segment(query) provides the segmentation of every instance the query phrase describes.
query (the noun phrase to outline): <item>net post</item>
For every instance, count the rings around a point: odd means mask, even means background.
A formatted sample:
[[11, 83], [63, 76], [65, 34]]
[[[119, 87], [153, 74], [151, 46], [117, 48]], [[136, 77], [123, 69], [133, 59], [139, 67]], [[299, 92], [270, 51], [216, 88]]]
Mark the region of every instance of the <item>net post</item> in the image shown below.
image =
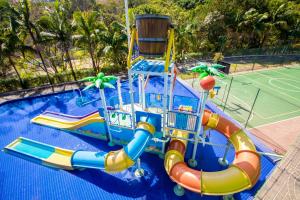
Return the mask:
[[227, 103], [231, 88], [233, 80], [233, 77], [231, 77], [231, 80], [229, 86], [227, 95], [225, 101], [223, 108], [223, 112], [225, 110]]
[[254, 107], [256, 102], [261, 89], [259, 88], [257, 92], [253, 103], [248, 117], [244, 127], [246, 128], [248, 124], [250, 118], [252, 114], [253, 110]]

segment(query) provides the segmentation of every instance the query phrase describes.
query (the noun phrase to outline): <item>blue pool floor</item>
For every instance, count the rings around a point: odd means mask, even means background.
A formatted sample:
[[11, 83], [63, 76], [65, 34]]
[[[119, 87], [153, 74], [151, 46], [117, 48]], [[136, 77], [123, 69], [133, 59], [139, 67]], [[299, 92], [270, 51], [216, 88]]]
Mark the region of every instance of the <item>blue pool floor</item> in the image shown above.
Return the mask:
[[[145, 171], [145, 176], [136, 179], [133, 172], [137, 167], [133, 167], [120, 173], [112, 174], [108, 174], [99, 170], [88, 169], [81, 171], [67, 171], [54, 169], [40, 165], [0, 152], [0, 200], [13, 199], [11, 200], [44, 199], [50, 200], [67, 199], [77, 200], [90, 199], [112, 199], [116, 200], [120, 199], [149, 199], [153, 200], [158, 199], [222, 199], [222, 197], [212, 197], [204, 196], [191, 192], [187, 191], [183, 197], [178, 197], [174, 195], [173, 190], [174, 184], [169, 178], [165, 172], [163, 165], [163, 160], [156, 155], [148, 153], [144, 153], [141, 158], [142, 162], [142, 167]], [[107, 142], [58, 130], [30, 123], [31, 119], [36, 116], [47, 110], [73, 115], [83, 115], [95, 110], [100, 106], [100, 102], [96, 101], [83, 107], [76, 106], [76, 100], [78, 97], [78, 91], [68, 91], [68, 92], [20, 100], [7, 103], [0, 105], [0, 148], [2, 149], [8, 144], [20, 136], [52, 145], [73, 150], [79, 150], [102, 151], [106, 152], [119, 149], [121, 146], [108, 147]], [[203, 148], [201, 143], [198, 148], [197, 159], [199, 164], [198, 169], [209, 171], [223, 170], [216, 160], [223, 155], [224, 149], [219, 147], [205, 146]], [[274, 167], [274, 163], [268, 158], [262, 155], [262, 168], [260, 180], [253, 189], [234, 195], [235, 199], [251, 199], [257, 190], [263, 183]], [[208, 141], [220, 144], [226, 144], [226, 139], [214, 131], [210, 131]], [[181, 85], [176, 83], [175, 90], [176, 94], [196, 98], [194, 94]], [[150, 81], [149, 88], [154, 92], [160, 91], [162, 82], [155, 81]], [[232, 161], [234, 157], [234, 150], [231, 149], [227, 158]], [[187, 158], [191, 157], [192, 146], [189, 143], [187, 153]], [[97, 90], [91, 90], [89, 95], [98, 98]], [[116, 95], [115, 91], [107, 90], [108, 96]], [[122, 89], [126, 92], [128, 88], [127, 82], [125, 82]]]

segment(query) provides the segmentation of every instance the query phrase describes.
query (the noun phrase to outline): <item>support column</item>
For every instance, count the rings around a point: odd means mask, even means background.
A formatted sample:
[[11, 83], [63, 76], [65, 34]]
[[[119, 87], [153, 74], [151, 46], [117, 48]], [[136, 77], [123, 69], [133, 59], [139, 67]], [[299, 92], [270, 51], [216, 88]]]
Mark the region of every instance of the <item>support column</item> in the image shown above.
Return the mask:
[[141, 81], [142, 77], [141, 75], [138, 75], [138, 84], [139, 98], [139, 104], [142, 105], [143, 98], [142, 95], [142, 86], [143, 88], [142, 83], [142, 79]]
[[234, 200], [234, 198], [233, 194], [229, 194], [231, 195], [225, 195], [223, 196], [223, 200]]
[[175, 185], [173, 189], [174, 193], [178, 196], [183, 196], [185, 192], [184, 188], [181, 186], [177, 184], [178, 185]]
[[121, 90], [121, 84], [120, 77], [118, 77], [117, 82], [117, 89], [118, 93], [119, 105], [121, 111], [123, 107], [122, 95]]
[[[164, 87], [163, 104], [163, 137], [165, 137], [167, 132], [166, 128], [167, 126], [167, 114], [168, 106], [167, 108], [168, 104], [168, 72], [164, 72]], [[165, 143], [163, 143], [162, 146], [162, 152], [160, 153], [164, 154], [165, 150]]]
[[144, 169], [141, 168], [141, 161], [139, 157], [137, 160], [137, 168], [134, 173], [136, 177], [140, 177], [144, 176]]
[[99, 89], [100, 96], [102, 105], [104, 110], [104, 116], [107, 127], [108, 134], [109, 138], [109, 141], [108, 145], [110, 146], [114, 146], [113, 140], [112, 137], [110, 130], [110, 118], [107, 108], [105, 97], [104, 91], [103, 89]]
[[175, 67], [173, 67], [171, 73], [171, 80], [170, 80], [171, 82], [169, 94], [169, 110], [172, 110], [173, 106], [173, 94], [174, 80], [175, 75], [174, 70], [175, 72]]
[[141, 89], [142, 95], [141, 93], [142, 99], [141, 105], [142, 103], [142, 108], [144, 111], [146, 107], [145, 92], [145, 86], [144, 88], [145, 84], [145, 76], [143, 73], [141, 76]]
[[[197, 165], [197, 161], [195, 159], [197, 151], [198, 144], [200, 139], [200, 136], [202, 128], [202, 120], [205, 107], [206, 102], [208, 95], [208, 91], [203, 91], [201, 94], [201, 103], [199, 109], [198, 107], [199, 113], [198, 112], [199, 119], [198, 125], [197, 134], [195, 134], [194, 141], [195, 139], [193, 150], [192, 158], [188, 160], [188, 164], [192, 167], [196, 167]], [[206, 140], [205, 139], [203, 136], [202, 139]], [[205, 141], [201, 141], [204, 142], [206, 142]], [[202, 143], [204, 144], [206, 143]]]
[[131, 71], [130, 69], [128, 73], [129, 81], [129, 92], [130, 96], [131, 108], [132, 122], [133, 130], [135, 130], [136, 123], [135, 118], [134, 100], [133, 82]]
[[228, 160], [226, 158], [231, 145], [230, 141], [227, 141], [226, 147], [223, 157], [218, 159], [219, 164], [223, 166], [228, 166]]

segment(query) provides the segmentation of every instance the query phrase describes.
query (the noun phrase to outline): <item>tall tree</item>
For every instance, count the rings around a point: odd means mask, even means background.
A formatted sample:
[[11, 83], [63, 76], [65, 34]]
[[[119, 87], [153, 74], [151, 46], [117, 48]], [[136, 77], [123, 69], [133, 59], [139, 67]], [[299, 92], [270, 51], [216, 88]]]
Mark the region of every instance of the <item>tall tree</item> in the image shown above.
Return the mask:
[[[22, 88], [26, 88], [24, 82], [21, 77], [21, 75], [18, 69], [14, 60], [15, 57], [19, 57], [22, 54], [24, 58], [25, 56], [25, 52], [27, 51], [31, 51], [32, 53], [33, 49], [29, 46], [25, 45], [24, 41], [26, 36], [25, 36], [20, 27], [21, 27], [19, 23], [18, 24], [17, 16], [13, 14], [15, 13], [10, 12], [10, 7], [6, 7], [6, 11], [4, 11], [3, 10], [0, 6], [0, 10], [2, 10], [2, 19], [7, 20], [7, 24], [1, 24], [5, 27], [1, 27], [0, 32], [1, 30], [0, 43], [0, 50], [1, 58], [2, 60], [6, 58], [7, 58], [9, 63], [13, 68], [19, 80], [20, 84]], [[6, 17], [3, 13], [4, 12], [6, 12]], [[2, 4], [1, 6], [6, 6]]]
[[96, 35], [104, 30], [104, 26], [103, 24], [98, 21], [100, 21], [100, 17], [99, 12], [92, 11], [90, 12], [75, 12], [74, 14], [74, 18], [76, 30], [76, 35], [72, 36], [75, 40], [77, 45], [86, 48], [89, 53], [92, 63], [93, 68], [96, 75], [99, 71], [99, 66], [97, 62], [95, 60], [95, 51], [97, 48], [99, 42], [97, 39]]
[[41, 52], [41, 48], [39, 44], [41, 40], [40, 32], [37, 26], [31, 21], [30, 16], [30, 5], [28, 1], [26, 0], [22, 0], [21, 5], [20, 11], [22, 23], [29, 35], [33, 43], [34, 48], [38, 55], [41, 60], [43, 67], [42, 69], [46, 72], [47, 78], [51, 86], [53, 91], [52, 81], [49, 74], [45, 60]]
[[125, 27], [121, 24], [115, 21], [106, 26], [105, 30], [98, 35], [98, 36], [100, 40], [103, 44], [104, 46], [103, 51], [106, 58], [114, 65], [120, 67], [124, 67], [126, 63], [126, 61], [125, 63], [128, 48], [127, 47], [127, 36]]
[[38, 22], [43, 29], [42, 33], [41, 31], [41, 36], [44, 37], [44, 40], [49, 41], [56, 41], [59, 45], [62, 51], [65, 53], [67, 61], [71, 70], [74, 80], [77, 81], [76, 75], [74, 69], [71, 58], [70, 54], [70, 50], [72, 43], [72, 35], [73, 31], [71, 22], [70, 17], [71, 17], [71, 13], [69, 13], [70, 7], [70, 5], [68, 1], [62, 1], [64, 2], [56, 1], [55, 1], [53, 5], [53, 10], [51, 9], [47, 9], [45, 13], [45, 15], [41, 16]]
[[243, 21], [238, 24], [239, 28], [241, 28], [242, 32], [247, 33], [245, 34], [249, 36], [249, 47], [262, 47], [263, 43], [265, 39], [265, 34], [266, 30], [272, 25], [268, 22], [269, 15], [270, 14], [266, 12], [262, 13], [258, 13], [260, 12], [254, 8], [250, 8], [245, 14], [243, 18]]

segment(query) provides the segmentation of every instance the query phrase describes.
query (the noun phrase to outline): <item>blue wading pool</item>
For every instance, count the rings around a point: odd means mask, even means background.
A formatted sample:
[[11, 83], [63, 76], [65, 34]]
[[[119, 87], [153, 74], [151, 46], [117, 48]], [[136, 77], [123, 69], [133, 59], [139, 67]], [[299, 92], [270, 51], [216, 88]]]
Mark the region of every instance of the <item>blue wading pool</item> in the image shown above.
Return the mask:
[[[58, 200], [63, 199], [81, 200], [86, 199], [168, 199], [222, 199], [222, 197], [203, 196], [186, 190], [184, 197], [177, 197], [173, 191], [175, 183], [171, 181], [164, 169], [164, 161], [155, 154], [145, 153], [141, 156], [141, 165], [145, 172], [145, 176], [138, 178], [134, 176], [135, 166], [120, 173], [110, 174], [100, 170], [91, 169], [70, 171], [60, 170], [44, 166], [0, 152], [0, 200], [52, 199]], [[98, 94], [97, 89], [91, 89], [84, 94], [87, 104], [83, 106], [78, 106], [79, 91], [75, 90], [37, 97], [11, 101], [0, 105], [0, 145], [1, 149], [18, 137], [24, 137], [51, 145], [73, 150], [83, 150], [107, 152], [120, 149], [120, 146], [109, 147], [105, 141], [30, 123], [31, 119], [45, 111], [59, 112], [70, 115], [85, 115], [98, 109], [101, 105]], [[199, 144], [197, 156], [199, 170], [212, 171], [224, 170], [218, 163], [218, 158], [223, 156], [224, 148]], [[276, 164], [269, 158], [262, 155], [261, 160], [262, 167], [260, 179], [252, 189], [234, 195], [235, 199], [252, 199], [255, 194], [265, 181]], [[177, 80], [173, 95], [183, 96], [183, 98], [174, 99], [174, 107], [184, 104], [196, 106], [198, 99], [197, 93]], [[161, 93], [163, 86], [163, 79], [152, 77], [147, 86], [147, 91], [155, 93]], [[226, 138], [214, 131], [209, 131], [207, 141], [219, 144], [226, 144]], [[109, 103], [117, 94], [116, 90], [106, 89], [106, 95]], [[209, 102], [207, 108], [220, 114], [226, 115]], [[251, 136], [259, 151], [268, 150]], [[234, 149], [231, 148], [227, 157], [230, 163], [234, 158]], [[192, 153], [192, 144], [188, 144], [186, 159], [190, 158]], [[122, 85], [122, 92], [128, 93], [128, 82], [124, 81]]]

